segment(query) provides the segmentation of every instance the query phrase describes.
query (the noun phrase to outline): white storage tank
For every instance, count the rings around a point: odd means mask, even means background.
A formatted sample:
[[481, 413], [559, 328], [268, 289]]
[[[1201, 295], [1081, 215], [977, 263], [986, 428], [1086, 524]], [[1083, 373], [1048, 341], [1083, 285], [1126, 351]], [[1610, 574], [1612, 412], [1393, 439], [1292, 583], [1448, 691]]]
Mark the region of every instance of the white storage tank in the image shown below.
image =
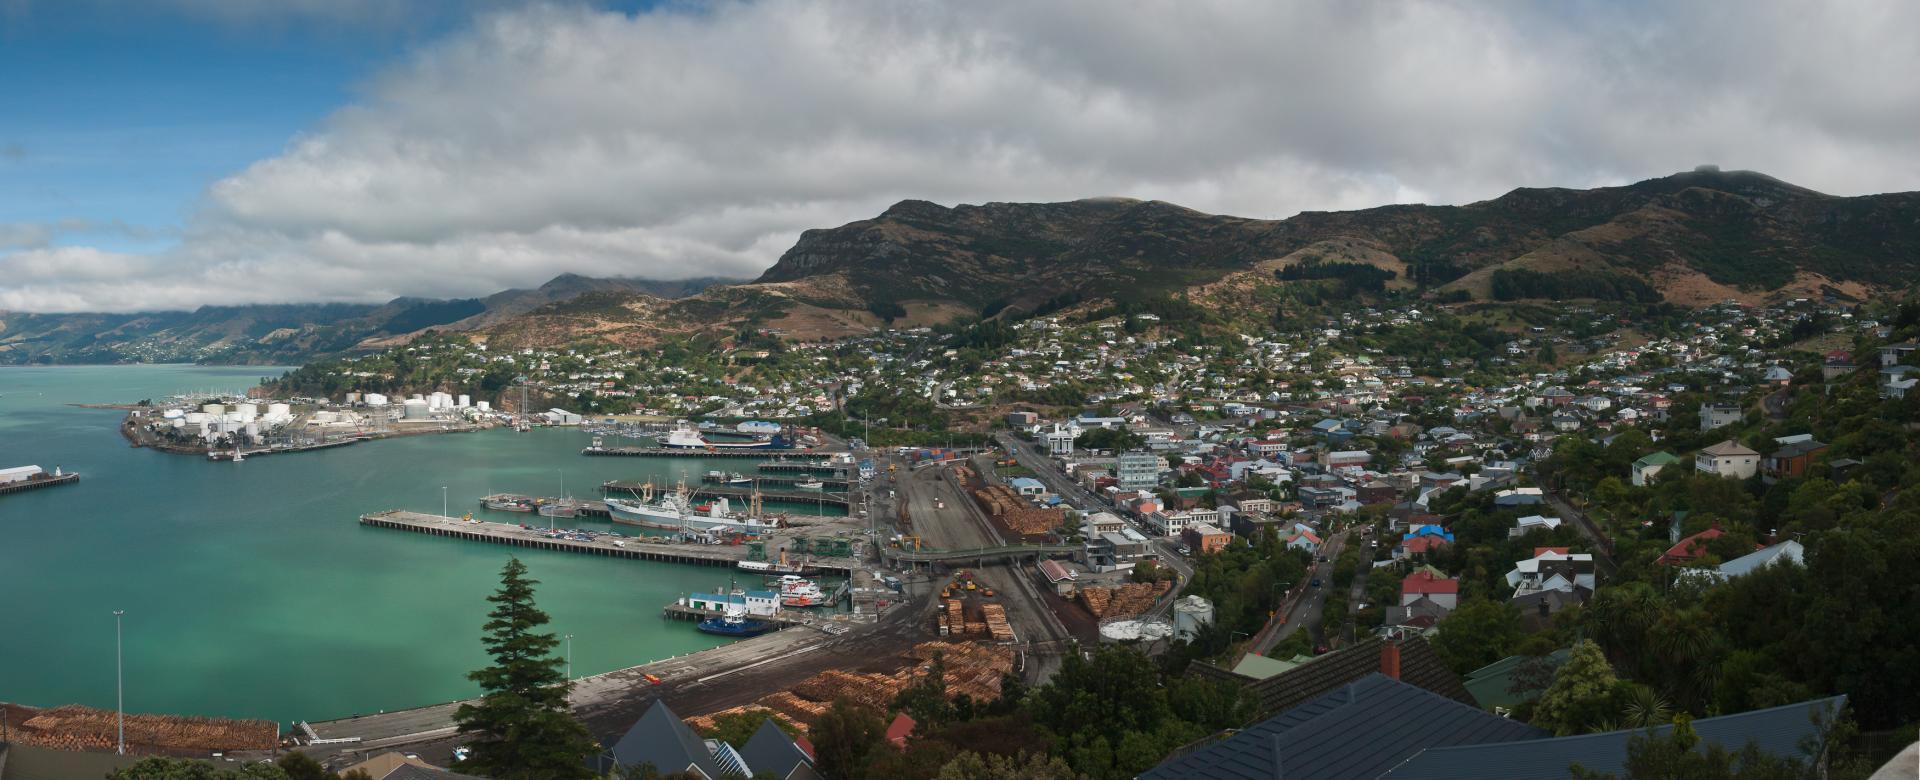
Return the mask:
[[185, 421], [191, 424], [204, 424], [211, 420], [214, 416], [204, 412], [191, 412], [184, 415]]
[[269, 403], [267, 415], [277, 417], [291, 417], [291, 406], [287, 403]]
[[238, 404], [235, 409], [241, 419], [246, 420], [257, 418], [259, 413], [257, 404], [249, 402]]
[[227, 410], [225, 404], [215, 403], [203, 404], [202, 411], [207, 414], [216, 417], [224, 415]]
[[1213, 624], [1214, 608], [1210, 601], [1199, 595], [1190, 595], [1178, 600], [1174, 606], [1174, 626], [1176, 638], [1186, 641], [1193, 641], [1201, 627]]
[[163, 411], [162, 416], [167, 419], [179, 419], [185, 416], [186, 412], [184, 410], [176, 409], [167, 409]]
[[345, 403], [349, 405], [360, 403], [362, 398], [362, 394], [356, 391], [347, 393], [345, 397]]
[[470, 396], [466, 394], [460, 394], [457, 398], [457, 406], [461, 408], [472, 406]]
[[431, 419], [429, 404], [423, 399], [415, 398], [404, 401], [404, 420], [426, 420]]
[[259, 428], [256, 422], [247, 422], [244, 426], [244, 432], [248, 437], [257, 439], [259, 436]]
[[388, 405], [389, 401], [386, 395], [375, 393], [367, 393], [364, 397], [366, 405], [375, 407]]
[[482, 400], [475, 405], [477, 409], [482, 412], [486, 412], [490, 411], [490, 402]]

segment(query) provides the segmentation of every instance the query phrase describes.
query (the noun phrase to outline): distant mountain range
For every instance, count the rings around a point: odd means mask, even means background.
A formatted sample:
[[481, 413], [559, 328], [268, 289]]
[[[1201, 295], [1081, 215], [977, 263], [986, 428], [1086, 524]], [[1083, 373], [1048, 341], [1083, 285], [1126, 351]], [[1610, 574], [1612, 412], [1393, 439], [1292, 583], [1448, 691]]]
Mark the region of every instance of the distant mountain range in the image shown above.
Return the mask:
[[317, 306], [208, 307], [192, 313], [129, 315], [0, 315], [0, 362], [189, 359], [235, 362], [285, 362], [396, 343], [426, 327], [462, 329], [506, 346], [551, 345], [597, 339], [634, 348], [681, 334], [719, 337], [759, 329], [802, 340], [853, 335], [880, 327], [931, 324], [967, 317], [1019, 317], [1084, 302], [1182, 297], [1218, 310], [1266, 306], [1260, 289], [1308, 280], [1360, 278], [1440, 302], [1601, 298], [1697, 305], [1725, 300], [1814, 295], [1856, 300], [1920, 280], [1920, 192], [1837, 198], [1754, 173], [1704, 168], [1633, 184], [1588, 190], [1522, 188], [1491, 200], [1460, 206], [1395, 205], [1348, 212], [1306, 212], [1280, 221], [1213, 215], [1158, 201], [1104, 198], [1058, 203], [994, 203], [946, 207], [925, 201], [905, 200], [874, 218], [807, 232], [754, 282], [655, 282], [563, 276], [535, 290], [514, 290], [475, 300], [433, 301], [402, 299], [379, 307]]
[[488, 327], [534, 310], [590, 293], [637, 295], [668, 299], [689, 295], [730, 280], [711, 278], [666, 281], [620, 278], [594, 278], [566, 273], [534, 289], [509, 289], [484, 298], [448, 300], [401, 298], [382, 304], [278, 304], [204, 307], [188, 312], [37, 314], [0, 311], [0, 365], [40, 363], [198, 362], [249, 364], [295, 364], [356, 349], [372, 349], [402, 341], [425, 329], [473, 330]]

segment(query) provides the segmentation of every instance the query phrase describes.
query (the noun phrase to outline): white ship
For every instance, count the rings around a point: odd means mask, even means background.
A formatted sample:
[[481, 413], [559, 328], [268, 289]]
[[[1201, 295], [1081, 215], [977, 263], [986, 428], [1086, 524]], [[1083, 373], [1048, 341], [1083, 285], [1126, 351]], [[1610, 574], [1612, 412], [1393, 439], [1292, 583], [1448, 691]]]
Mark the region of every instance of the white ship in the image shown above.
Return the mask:
[[634, 499], [605, 498], [603, 503], [608, 507], [610, 519], [614, 523], [677, 531], [687, 527], [683, 519], [691, 514], [691, 506], [684, 487], [670, 493], [656, 493], [650, 483], [643, 487], [641, 495]]
[[691, 530], [719, 533], [734, 533], [757, 535], [769, 533], [781, 527], [777, 520], [760, 517], [758, 496], [756, 495], [750, 505], [750, 512], [742, 516], [731, 513], [728, 499], [718, 498], [703, 507], [694, 507], [695, 511], [685, 516], [684, 527]]
[[661, 443], [663, 447], [683, 449], [728, 450], [761, 449], [791, 449], [794, 445], [785, 437], [778, 434], [767, 440], [733, 441], [714, 441], [707, 438], [691, 425], [683, 423], [676, 426]]

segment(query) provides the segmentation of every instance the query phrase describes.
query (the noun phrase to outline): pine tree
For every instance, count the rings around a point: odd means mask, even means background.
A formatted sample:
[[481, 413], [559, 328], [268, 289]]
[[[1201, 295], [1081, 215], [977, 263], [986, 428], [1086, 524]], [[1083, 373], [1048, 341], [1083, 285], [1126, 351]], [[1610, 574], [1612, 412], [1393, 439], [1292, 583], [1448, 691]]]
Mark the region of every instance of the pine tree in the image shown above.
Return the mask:
[[476, 704], [463, 704], [454, 715], [461, 734], [473, 740], [468, 766], [487, 776], [507, 780], [523, 778], [592, 778], [585, 759], [598, 751], [598, 745], [572, 715], [568, 703], [569, 682], [561, 671], [563, 660], [552, 654], [559, 641], [554, 634], [537, 632], [550, 618], [535, 606], [533, 586], [539, 582], [526, 577], [527, 567], [515, 557], [503, 568], [500, 589], [488, 599], [494, 606], [484, 627], [483, 642], [494, 664], [468, 674], [485, 692]]

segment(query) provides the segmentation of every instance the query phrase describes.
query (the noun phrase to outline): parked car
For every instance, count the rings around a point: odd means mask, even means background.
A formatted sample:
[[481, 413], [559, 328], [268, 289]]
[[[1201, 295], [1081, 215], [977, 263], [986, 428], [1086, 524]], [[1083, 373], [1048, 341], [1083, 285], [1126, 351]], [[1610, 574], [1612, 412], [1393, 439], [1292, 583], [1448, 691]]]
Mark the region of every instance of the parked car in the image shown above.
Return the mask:
[[1314, 578], [1310, 583], [1310, 587], [1317, 588], [1321, 587], [1322, 582], [1319, 578]]

